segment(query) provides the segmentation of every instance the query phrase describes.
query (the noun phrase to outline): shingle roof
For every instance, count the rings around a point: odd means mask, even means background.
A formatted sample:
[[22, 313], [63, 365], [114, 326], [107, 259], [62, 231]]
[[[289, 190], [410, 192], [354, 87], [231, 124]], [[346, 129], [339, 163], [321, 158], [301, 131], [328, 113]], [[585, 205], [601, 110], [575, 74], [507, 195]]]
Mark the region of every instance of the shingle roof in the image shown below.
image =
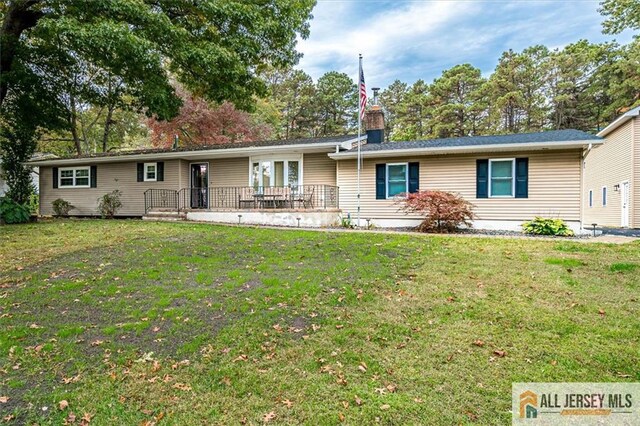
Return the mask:
[[[598, 141], [603, 139], [599, 137], [579, 130], [567, 129], [569, 130], [559, 130], [531, 133], [527, 133], [504, 135], [481, 136], [450, 138], [424, 140], [408, 141], [390, 142], [371, 144], [366, 144], [361, 146], [361, 151], [400, 150], [404, 149], [429, 148], [439, 148], [473, 146], [512, 144], [545, 143], [592, 140]], [[357, 150], [357, 148], [353, 148], [351, 151]]]
[[306, 138], [282, 140], [257, 141], [253, 142], [243, 142], [202, 146], [192, 146], [178, 147], [177, 149], [167, 148], [154, 148], [134, 150], [117, 151], [102, 153], [89, 154], [78, 156], [76, 155], [56, 158], [56, 160], [61, 160], [75, 158], [89, 158], [116, 157], [128, 155], [153, 154], [175, 152], [184, 152], [213, 150], [276, 146], [299, 145], [303, 144], [306, 145], [326, 143], [334, 143], [339, 144], [351, 140], [356, 140], [358, 135], [343, 135], [341, 136], [336, 136], [316, 138]]

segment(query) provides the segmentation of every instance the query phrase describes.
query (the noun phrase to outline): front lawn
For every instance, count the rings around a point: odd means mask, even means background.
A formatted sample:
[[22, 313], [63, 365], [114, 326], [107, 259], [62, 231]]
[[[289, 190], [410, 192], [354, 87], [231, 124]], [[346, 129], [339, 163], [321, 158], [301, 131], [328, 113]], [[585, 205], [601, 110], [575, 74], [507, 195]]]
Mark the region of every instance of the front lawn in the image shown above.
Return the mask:
[[249, 423], [368, 424], [463, 423], [502, 424], [511, 422], [511, 383], [521, 381], [640, 381], [639, 243], [617, 246], [582, 242], [315, 232], [227, 227], [200, 224], [121, 221], [69, 220], [0, 228], [0, 420], [16, 423], [113, 425], [118, 424], [194, 424]]

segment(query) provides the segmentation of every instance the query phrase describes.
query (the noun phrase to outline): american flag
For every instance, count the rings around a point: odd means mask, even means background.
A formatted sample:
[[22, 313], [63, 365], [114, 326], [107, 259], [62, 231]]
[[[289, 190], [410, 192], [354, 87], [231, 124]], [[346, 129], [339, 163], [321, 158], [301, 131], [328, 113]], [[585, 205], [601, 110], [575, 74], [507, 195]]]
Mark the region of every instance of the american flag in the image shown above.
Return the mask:
[[364, 75], [361, 63], [360, 66], [360, 79], [359, 83], [360, 101], [360, 119], [364, 119], [366, 105], [367, 103], [367, 95], [364, 76]]

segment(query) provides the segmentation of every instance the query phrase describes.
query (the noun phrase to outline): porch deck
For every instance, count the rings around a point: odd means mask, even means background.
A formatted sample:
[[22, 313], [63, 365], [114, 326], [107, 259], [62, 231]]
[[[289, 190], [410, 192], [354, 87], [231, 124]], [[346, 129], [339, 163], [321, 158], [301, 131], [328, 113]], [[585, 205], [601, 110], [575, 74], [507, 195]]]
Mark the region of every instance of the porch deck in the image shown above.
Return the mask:
[[182, 212], [194, 211], [225, 212], [243, 211], [266, 212], [276, 212], [339, 211], [339, 187], [327, 185], [321, 185], [277, 186], [264, 187], [252, 186], [183, 188], [179, 190], [161, 189], [149, 189], [144, 193], [145, 203], [145, 215], [149, 212], [155, 210]]

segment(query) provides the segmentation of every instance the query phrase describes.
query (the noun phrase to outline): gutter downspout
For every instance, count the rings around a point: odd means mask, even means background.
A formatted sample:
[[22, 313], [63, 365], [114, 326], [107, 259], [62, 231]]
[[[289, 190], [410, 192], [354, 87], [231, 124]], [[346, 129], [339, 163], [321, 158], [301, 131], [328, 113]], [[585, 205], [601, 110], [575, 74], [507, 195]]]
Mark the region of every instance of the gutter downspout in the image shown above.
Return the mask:
[[585, 230], [584, 217], [584, 211], [585, 213], [584, 204], [584, 196], [586, 189], [585, 182], [586, 160], [587, 156], [591, 151], [593, 147], [593, 143], [590, 143], [585, 151], [584, 149], [581, 156], [580, 173], [580, 179], [581, 183], [580, 186], [581, 188], [579, 200], [580, 202], [580, 224], [582, 229]]

